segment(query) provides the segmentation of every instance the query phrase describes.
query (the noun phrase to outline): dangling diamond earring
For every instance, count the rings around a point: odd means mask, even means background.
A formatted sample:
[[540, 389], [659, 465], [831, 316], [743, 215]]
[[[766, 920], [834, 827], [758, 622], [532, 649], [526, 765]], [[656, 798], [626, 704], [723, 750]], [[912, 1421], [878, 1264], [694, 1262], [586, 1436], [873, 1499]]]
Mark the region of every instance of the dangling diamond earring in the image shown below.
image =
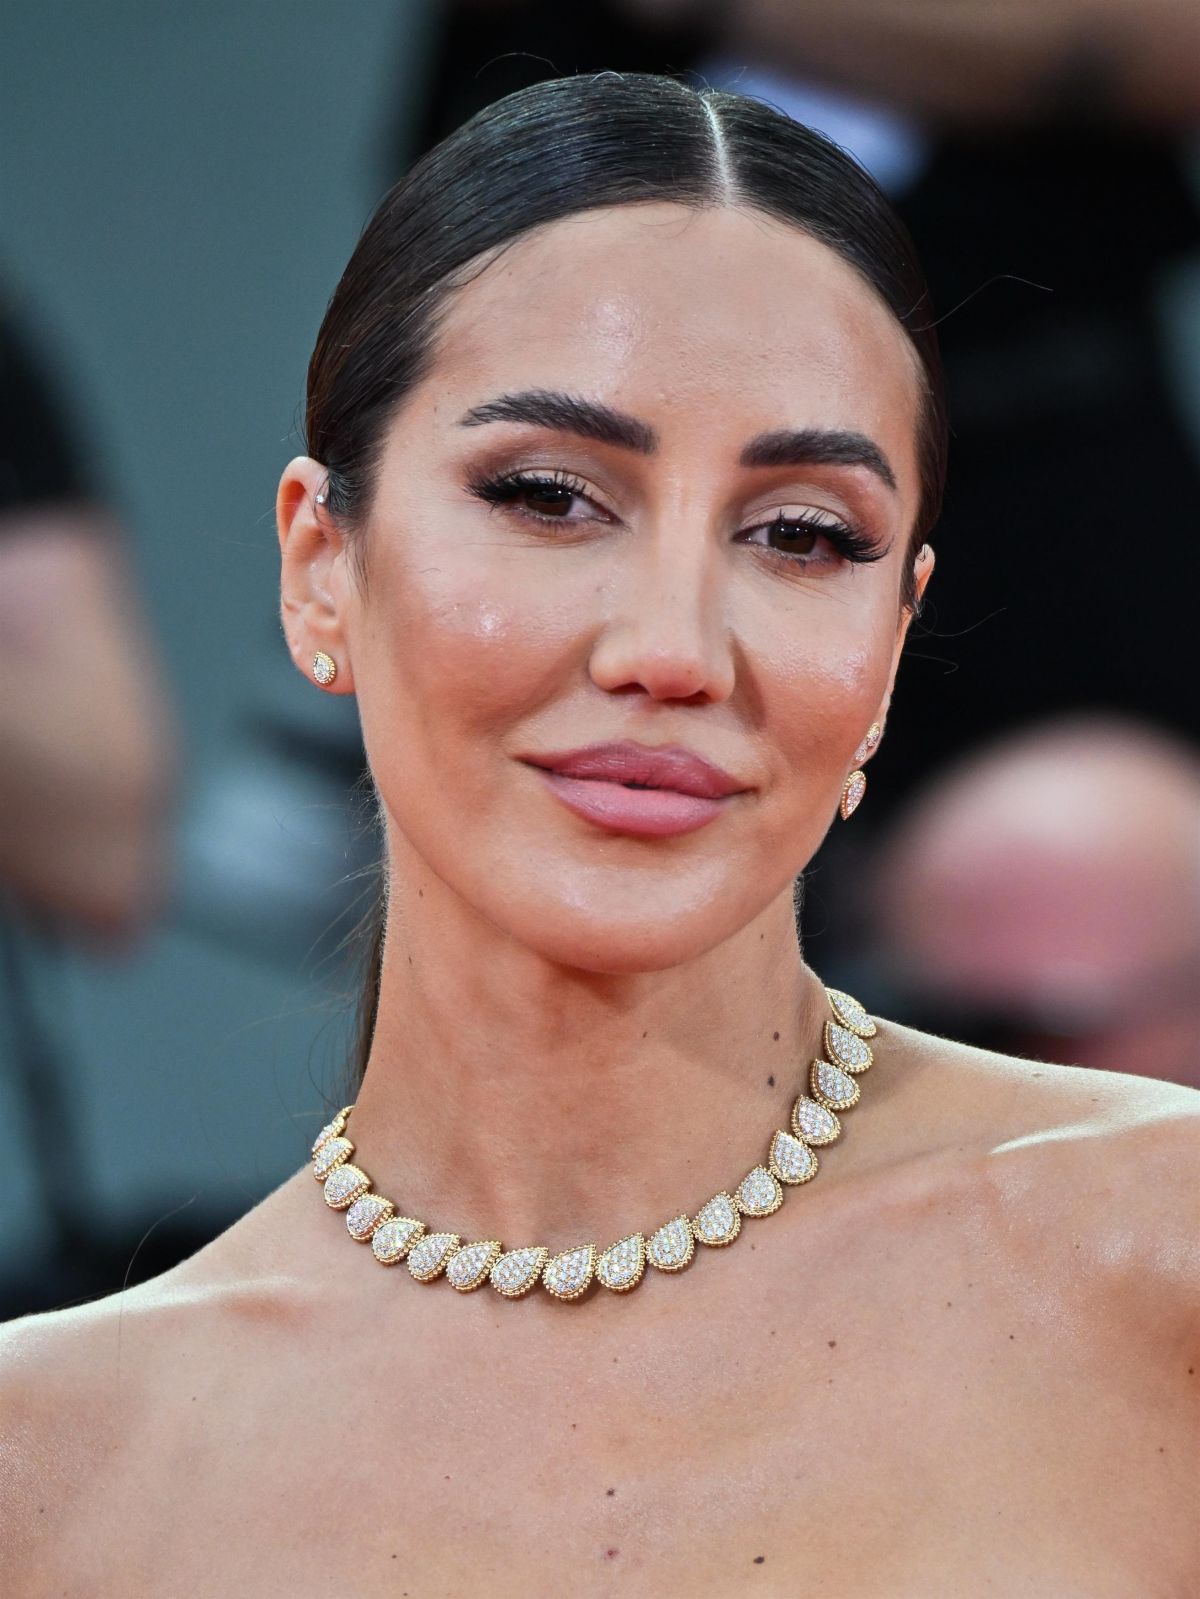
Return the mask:
[[326, 687], [332, 684], [337, 674], [337, 664], [331, 656], [323, 651], [317, 651], [314, 656], [312, 666], [313, 675], [319, 685]]
[[839, 811], [842, 819], [847, 820], [861, 802], [866, 790], [866, 774], [860, 769], [855, 769], [849, 774], [844, 782], [839, 806]]

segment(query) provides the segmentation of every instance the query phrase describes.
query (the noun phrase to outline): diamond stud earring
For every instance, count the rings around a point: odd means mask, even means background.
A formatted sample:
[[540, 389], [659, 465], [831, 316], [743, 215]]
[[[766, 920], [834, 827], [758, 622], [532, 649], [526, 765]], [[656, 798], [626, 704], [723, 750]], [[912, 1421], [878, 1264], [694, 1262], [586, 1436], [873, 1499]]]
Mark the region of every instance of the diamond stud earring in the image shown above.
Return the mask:
[[337, 674], [337, 664], [331, 656], [323, 651], [317, 651], [313, 657], [312, 672], [315, 679], [321, 686], [326, 687], [332, 684]]
[[878, 745], [882, 736], [882, 726], [876, 721], [869, 728], [854, 754], [853, 761], [856, 766], [860, 764], [870, 756]]

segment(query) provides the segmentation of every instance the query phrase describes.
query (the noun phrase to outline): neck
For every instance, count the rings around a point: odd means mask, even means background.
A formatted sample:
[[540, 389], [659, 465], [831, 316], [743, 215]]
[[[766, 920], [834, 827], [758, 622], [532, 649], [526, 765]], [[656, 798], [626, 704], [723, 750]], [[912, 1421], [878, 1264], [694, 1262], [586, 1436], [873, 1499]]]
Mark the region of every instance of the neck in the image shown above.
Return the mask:
[[507, 1248], [543, 1243], [553, 1252], [590, 1240], [600, 1249], [630, 1231], [650, 1231], [682, 1210], [693, 1214], [712, 1193], [733, 1187], [765, 1155], [773, 1129], [787, 1126], [792, 1102], [819, 1047], [826, 1005], [822, 987], [800, 958], [789, 893], [729, 940], [691, 962], [660, 972], [610, 975], [557, 966], [483, 922], [443, 885], [425, 878], [420, 893], [391, 898], [375, 1033], [349, 1133], [376, 1189], [435, 1230], [456, 1231], [466, 1242], [496, 1237]]

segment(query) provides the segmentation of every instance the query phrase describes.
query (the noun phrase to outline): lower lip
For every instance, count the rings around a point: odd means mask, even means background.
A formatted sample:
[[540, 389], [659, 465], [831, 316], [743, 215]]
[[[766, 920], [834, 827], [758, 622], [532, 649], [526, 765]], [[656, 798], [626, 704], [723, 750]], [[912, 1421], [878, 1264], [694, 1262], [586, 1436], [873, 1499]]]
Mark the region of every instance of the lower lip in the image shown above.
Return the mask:
[[577, 779], [538, 767], [540, 774], [559, 799], [579, 816], [613, 831], [650, 837], [676, 836], [694, 831], [715, 819], [733, 796], [707, 798], [665, 789], [632, 789], [617, 783], [595, 779]]

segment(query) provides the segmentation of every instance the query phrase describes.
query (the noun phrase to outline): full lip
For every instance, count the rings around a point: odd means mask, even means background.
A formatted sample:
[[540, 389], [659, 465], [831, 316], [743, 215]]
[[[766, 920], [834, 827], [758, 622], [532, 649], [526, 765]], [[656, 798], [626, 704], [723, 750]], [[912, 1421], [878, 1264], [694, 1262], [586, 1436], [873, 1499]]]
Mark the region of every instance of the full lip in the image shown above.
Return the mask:
[[524, 755], [518, 758], [528, 764], [567, 778], [598, 781], [645, 790], [663, 790], [713, 801], [748, 790], [748, 786], [720, 767], [680, 745], [646, 746], [632, 741], [600, 742], [572, 750]]

